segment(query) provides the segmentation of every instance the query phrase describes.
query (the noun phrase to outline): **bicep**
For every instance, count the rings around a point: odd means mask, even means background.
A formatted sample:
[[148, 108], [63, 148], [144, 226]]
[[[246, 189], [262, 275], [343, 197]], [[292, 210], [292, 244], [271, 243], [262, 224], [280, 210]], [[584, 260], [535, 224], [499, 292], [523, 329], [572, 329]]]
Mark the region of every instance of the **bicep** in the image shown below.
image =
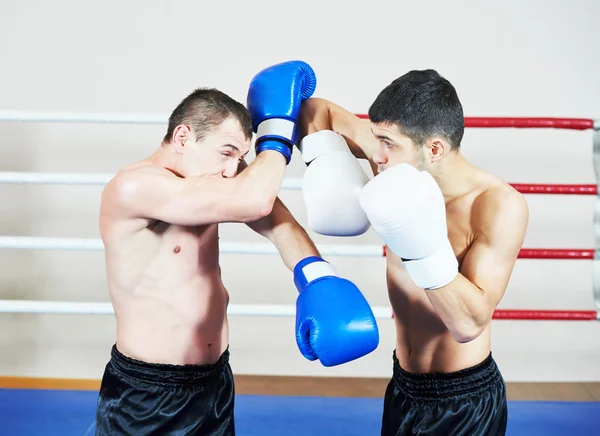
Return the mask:
[[487, 222], [486, 229], [473, 243], [464, 258], [461, 267], [461, 274], [484, 292], [492, 306], [496, 306], [504, 294], [509, 282], [514, 266], [523, 242], [527, 226], [527, 218], [526, 209], [524, 215], [509, 210], [508, 212], [498, 212], [495, 217]]
[[484, 292], [491, 305], [495, 307], [503, 296], [507, 286], [514, 264], [516, 256], [513, 256], [510, 250], [503, 250], [502, 248], [492, 246], [484, 242], [475, 242], [468, 252], [463, 260], [460, 270], [461, 274]]

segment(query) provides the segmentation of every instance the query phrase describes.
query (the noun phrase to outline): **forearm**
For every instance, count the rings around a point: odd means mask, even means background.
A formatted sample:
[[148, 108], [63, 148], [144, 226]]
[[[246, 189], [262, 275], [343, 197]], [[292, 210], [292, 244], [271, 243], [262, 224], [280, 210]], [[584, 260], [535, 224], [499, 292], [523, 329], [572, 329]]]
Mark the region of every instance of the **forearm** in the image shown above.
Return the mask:
[[280, 189], [286, 168], [284, 156], [276, 151], [264, 151], [258, 155], [251, 165], [247, 166], [243, 160], [240, 166], [240, 174], [235, 178], [238, 180], [240, 188], [239, 196], [243, 202], [265, 202], [272, 205], [275, 200]]
[[299, 124], [300, 128], [301, 137], [323, 130], [333, 130], [327, 100], [316, 98], [312, 98], [304, 101], [301, 108]]
[[476, 339], [486, 327], [491, 319], [493, 312], [485, 292], [459, 273], [453, 281], [442, 288], [425, 291], [433, 307], [457, 342], [465, 343]]
[[300, 226], [291, 213], [278, 197], [274, 203], [272, 212], [267, 216], [254, 222], [247, 224], [251, 229], [270, 240], [275, 246], [279, 252], [283, 262], [290, 271], [293, 271], [295, 265], [301, 260], [310, 256], [320, 256], [316, 247], [302, 226]]
[[370, 159], [375, 142], [368, 120], [362, 120], [354, 114], [335, 104], [327, 100], [316, 98], [312, 98], [303, 102], [300, 117], [300, 126], [301, 138], [307, 135], [323, 130], [331, 130], [343, 136], [353, 155], [357, 158]]

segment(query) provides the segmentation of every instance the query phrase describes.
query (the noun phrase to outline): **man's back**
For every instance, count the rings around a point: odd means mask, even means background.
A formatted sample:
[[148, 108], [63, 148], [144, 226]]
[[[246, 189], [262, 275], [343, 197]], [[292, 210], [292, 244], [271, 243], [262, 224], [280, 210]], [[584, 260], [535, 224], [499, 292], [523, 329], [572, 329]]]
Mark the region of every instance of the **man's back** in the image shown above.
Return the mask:
[[[119, 202], [115, 200], [118, 188], [110, 182], [103, 193], [100, 216], [100, 231], [105, 247], [107, 282], [117, 321], [117, 343], [122, 353], [136, 359], [158, 363], [189, 364], [214, 363], [227, 347], [227, 334], [226, 311], [228, 295], [221, 282], [219, 263], [218, 228], [216, 224], [200, 226], [179, 226], [156, 220], [129, 216], [119, 211]], [[163, 171], [168, 177], [178, 177], [161, 168], [152, 167], [148, 162], [124, 169], [130, 178], [135, 178], [137, 173], [152, 171]]]

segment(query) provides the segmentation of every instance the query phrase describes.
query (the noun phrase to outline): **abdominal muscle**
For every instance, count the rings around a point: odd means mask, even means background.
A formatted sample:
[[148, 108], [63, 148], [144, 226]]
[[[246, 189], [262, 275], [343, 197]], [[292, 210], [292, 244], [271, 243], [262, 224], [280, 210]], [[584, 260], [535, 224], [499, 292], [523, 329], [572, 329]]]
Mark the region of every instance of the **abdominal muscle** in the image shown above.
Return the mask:
[[455, 340], [435, 311], [424, 291], [413, 284], [407, 277], [406, 271], [400, 266], [401, 260], [390, 252], [387, 259], [388, 263], [387, 277], [389, 298], [392, 306], [397, 336], [395, 353], [401, 367], [408, 372], [420, 373], [443, 372], [453, 372], [474, 366], [483, 361], [490, 354], [490, 334], [489, 327], [476, 339], [468, 343], [461, 344]]
[[191, 364], [214, 364], [228, 347], [228, 326], [226, 314], [229, 296], [222, 283], [218, 257], [218, 238], [216, 225], [202, 228], [182, 228], [165, 224], [163, 229], [146, 229], [106, 252], [108, 284], [117, 322], [117, 349], [125, 355], [144, 362], [180, 365]]

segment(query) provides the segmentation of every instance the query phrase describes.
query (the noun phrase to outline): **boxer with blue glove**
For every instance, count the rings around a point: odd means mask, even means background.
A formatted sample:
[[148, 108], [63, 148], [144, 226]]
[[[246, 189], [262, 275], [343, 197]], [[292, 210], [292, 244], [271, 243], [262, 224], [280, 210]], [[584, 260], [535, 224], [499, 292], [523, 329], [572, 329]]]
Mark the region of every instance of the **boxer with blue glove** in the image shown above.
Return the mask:
[[[199, 88], [185, 97], [171, 114], [165, 136], [151, 156], [120, 170], [104, 189], [100, 209], [100, 232], [105, 247], [107, 283], [117, 322], [117, 337], [102, 379], [96, 411], [96, 435], [141, 434], [235, 435], [234, 414], [234, 381], [229, 361], [228, 293], [223, 283], [219, 261], [219, 223], [243, 223], [273, 241], [290, 271], [303, 260], [319, 254], [309, 237], [277, 197], [297, 136], [297, 121], [301, 102], [313, 94], [316, 76], [304, 62], [290, 62], [265, 69], [252, 79], [248, 93], [248, 108], [216, 89]], [[309, 340], [315, 351], [310, 357], [323, 357], [324, 363], [340, 363], [356, 357], [372, 347], [362, 330], [356, 333], [347, 324], [373, 316], [357, 288], [329, 273], [327, 278], [313, 280], [302, 292], [302, 314], [312, 313], [314, 333]], [[246, 167], [244, 159], [252, 144], [253, 131], [257, 132], [256, 159]], [[341, 298], [351, 303], [342, 309], [336, 302]], [[320, 310], [328, 305], [331, 309], [325, 314]], [[376, 329], [373, 319], [371, 337]]]
[[[367, 301], [359, 289], [351, 282], [340, 277], [333, 266], [320, 257], [319, 253], [306, 234], [299, 234], [294, 218], [278, 199], [270, 216], [256, 223], [248, 224], [254, 230], [271, 240], [279, 251], [286, 265], [293, 271], [295, 284], [298, 291], [296, 321], [296, 342], [303, 356], [310, 360], [318, 360], [325, 366], [339, 365], [361, 357], [373, 351], [378, 346], [379, 336], [376, 320]], [[291, 61], [272, 66], [262, 71], [252, 80], [248, 96], [248, 108], [251, 115], [253, 127], [257, 134], [256, 145], [257, 154], [270, 150], [281, 152], [290, 161], [293, 148], [298, 139], [298, 118], [302, 101], [311, 96], [317, 83], [314, 73], [308, 64], [300, 61]], [[294, 240], [290, 241], [289, 230], [293, 226], [296, 230]]]

